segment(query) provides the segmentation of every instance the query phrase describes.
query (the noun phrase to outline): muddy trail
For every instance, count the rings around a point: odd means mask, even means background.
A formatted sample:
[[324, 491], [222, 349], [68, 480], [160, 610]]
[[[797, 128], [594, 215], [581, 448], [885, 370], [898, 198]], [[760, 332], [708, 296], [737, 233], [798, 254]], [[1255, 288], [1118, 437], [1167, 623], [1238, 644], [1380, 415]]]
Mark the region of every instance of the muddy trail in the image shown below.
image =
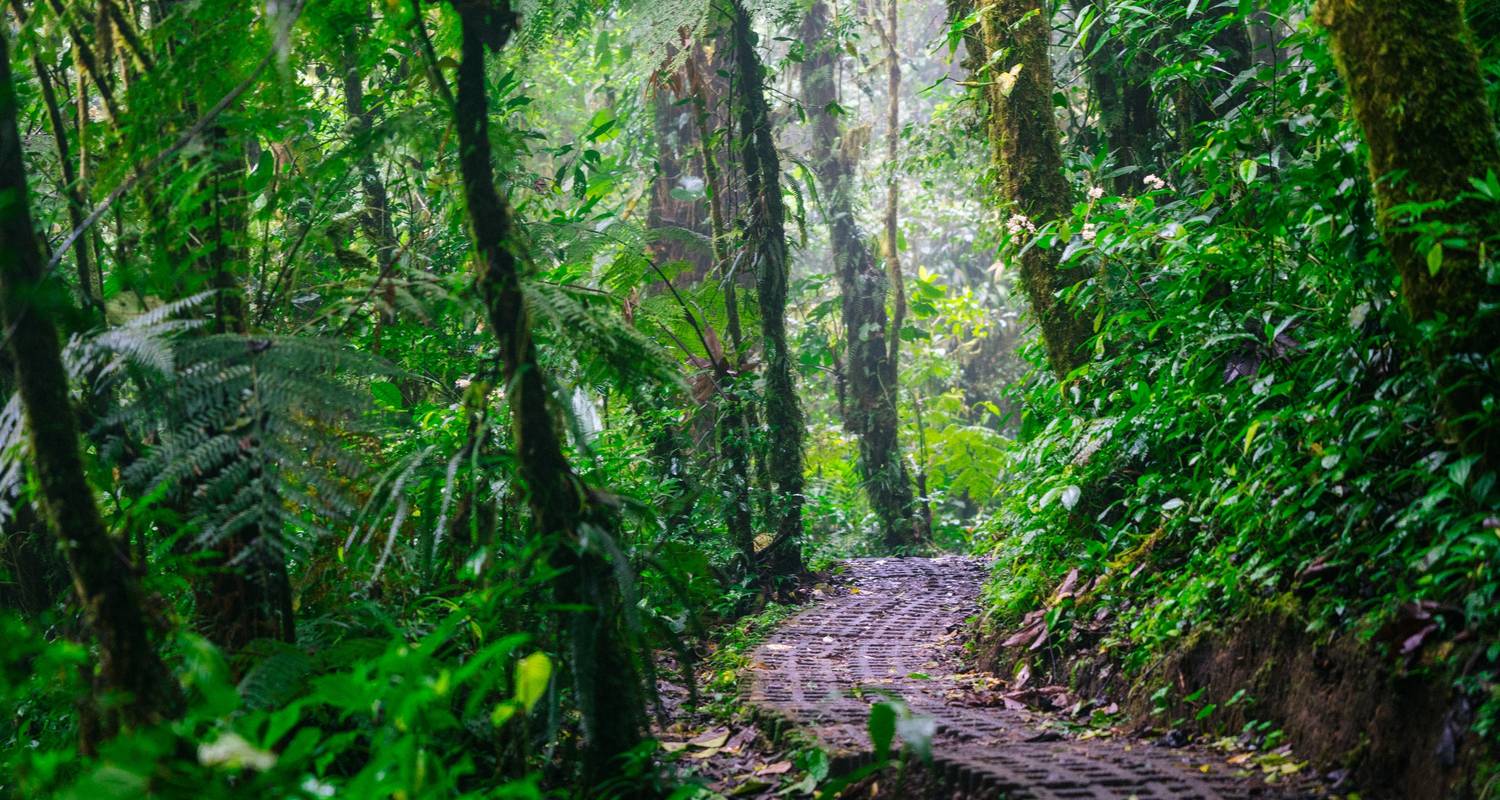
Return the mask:
[[975, 559], [949, 557], [852, 560], [848, 565], [849, 589], [816, 603], [782, 625], [756, 651], [748, 700], [762, 715], [786, 720], [810, 734], [845, 764], [867, 759], [871, 746], [867, 731], [871, 703], [898, 696], [915, 714], [933, 720], [932, 763], [881, 796], [1058, 800], [1101, 799], [1219, 800], [1324, 796], [1311, 788], [1266, 784], [1224, 754], [1101, 732], [1003, 698], [1006, 693], [975, 689], [989, 679], [969, 673], [961, 654], [968, 620], [976, 613], [985, 567]]

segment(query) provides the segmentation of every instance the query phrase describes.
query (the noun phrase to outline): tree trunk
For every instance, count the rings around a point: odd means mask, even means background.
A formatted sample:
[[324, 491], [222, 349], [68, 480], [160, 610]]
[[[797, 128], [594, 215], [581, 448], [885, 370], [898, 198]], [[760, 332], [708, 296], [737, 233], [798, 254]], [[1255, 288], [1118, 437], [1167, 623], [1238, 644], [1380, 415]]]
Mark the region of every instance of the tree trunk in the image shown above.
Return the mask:
[[616, 533], [615, 516], [596, 502], [568, 463], [548, 405], [548, 392], [533, 340], [521, 282], [522, 256], [515, 241], [510, 207], [495, 187], [490, 145], [484, 59], [486, 50], [502, 48], [516, 24], [508, 2], [493, 4], [457, 2], [462, 38], [455, 111], [465, 196], [479, 264], [476, 285], [500, 350], [519, 474], [526, 487], [536, 530], [563, 539], [553, 551], [554, 566], [563, 571], [555, 585], [557, 603], [588, 610], [568, 610], [565, 625], [569, 630], [571, 662], [583, 730], [583, 778], [590, 786], [601, 782], [618, 767], [617, 759], [641, 744], [646, 718], [639, 669], [629, 645], [624, 618], [629, 611], [621, 597], [613, 563], [602, 555], [596, 538]]
[[[1460, 0], [1320, 0], [1316, 19], [1329, 30], [1334, 54], [1368, 144], [1380, 227], [1398, 268], [1405, 302], [1415, 322], [1440, 322], [1425, 349], [1442, 395], [1442, 409], [1449, 431], [1468, 452], [1482, 454], [1494, 467], [1500, 454], [1500, 428], [1489, 417], [1484, 401], [1495, 394], [1494, 369], [1500, 327], [1490, 310], [1500, 304], [1500, 287], [1487, 281], [1479, 243], [1497, 229], [1493, 202], [1460, 197], [1473, 191], [1469, 181], [1500, 169], [1494, 122]], [[1468, 244], [1439, 250], [1421, 242], [1404, 207], [1410, 204], [1443, 204], [1422, 215], [1422, 222], [1443, 227], [1441, 238], [1464, 240]]]
[[757, 52], [749, 15], [741, 0], [732, 2], [732, 42], [734, 50], [740, 147], [749, 205], [746, 237], [756, 271], [762, 338], [766, 364], [764, 405], [769, 438], [767, 460], [774, 493], [771, 499], [772, 543], [759, 554], [771, 575], [789, 575], [802, 571], [801, 551], [803, 491], [803, 418], [795, 384], [785, 324], [789, 267], [779, 163], [765, 97], [764, 70]]
[[714, 147], [712, 101], [708, 84], [698, 63], [703, 48], [695, 45], [685, 61], [684, 70], [699, 147], [699, 161], [704, 173], [708, 204], [712, 267], [711, 272], [722, 284], [730, 349], [721, 355], [707, 354], [719, 362], [714, 365], [718, 387], [718, 417], [715, 423], [715, 434], [722, 461], [720, 476], [724, 499], [723, 514], [729, 538], [739, 552], [745, 571], [756, 573], [756, 562], [751, 480], [752, 462], [751, 433], [744, 394], [736, 384], [740, 380], [750, 380], [754, 375], [741, 373], [740, 367], [745, 356], [737, 290], [739, 277], [732, 274], [725, 206], [729, 200], [729, 181], [724, 179]]
[[359, 33], [351, 33], [350, 41], [346, 45], [343, 88], [346, 114], [350, 122], [352, 136], [362, 150], [359, 165], [363, 207], [358, 216], [361, 231], [375, 252], [378, 272], [376, 282], [379, 306], [376, 331], [372, 348], [378, 354], [381, 348], [381, 332], [396, 321], [396, 286], [394, 274], [399, 245], [391, 218], [388, 195], [375, 161], [371, 139], [373, 131], [373, 115], [365, 108], [363, 80], [357, 64]]
[[[1150, 80], [1153, 69], [1142, 52], [1133, 61], [1127, 59], [1126, 44], [1117, 34], [1101, 34], [1107, 23], [1108, 4], [1103, 0], [1074, 0], [1073, 6], [1078, 15], [1091, 8], [1097, 16], [1091, 34], [1083, 44], [1088, 83], [1097, 105], [1099, 124], [1103, 128], [1105, 144], [1113, 155], [1118, 166], [1137, 168], [1114, 178], [1115, 192], [1129, 194], [1140, 190], [1143, 176], [1152, 172], [1152, 149], [1159, 123]], [[1105, 42], [1098, 40], [1107, 35]]]
[[[982, 35], [986, 52], [1002, 54], [991, 67], [987, 91], [991, 114], [990, 130], [1002, 198], [1039, 227], [1068, 216], [1071, 210], [1070, 188], [1064, 176], [1059, 135], [1052, 102], [1054, 83], [1049, 56], [1050, 20], [1042, 0], [998, 0], [981, 14]], [[1058, 268], [1060, 248], [1031, 247], [1020, 259], [1020, 277], [1046, 348], [1050, 366], [1061, 380], [1089, 359], [1084, 346], [1092, 331], [1092, 315], [1058, 296], [1092, 277], [1085, 267]], [[989, 80], [1009, 71], [1014, 64], [1021, 67], [1007, 93], [1006, 81]]]
[[99, 642], [98, 688], [108, 694], [117, 723], [127, 728], [152, 724], [175, 716], [183, 706], [179, 687], [149, 639], [151, 625], [129, 561], [108, 536], [86, 477], [58, 337], [48, 307], [60, 301], [58, 287], [47, 281], [31, 218], [6, 35], [0, 34], [0, 196], [6, 199], [0, 207], [0, 313], [11, 334], [8, 341], [29, 433], [30, 447], [47, 519], [63, 550], [75, 591], [89, 626]]
[[828, 5], [820, 0], [805, 15], [801, 36], [806, 49], [800, 70], [805, 104], [813, 123], [810, 161], [819, 181], [836, 274], [842, 297], [842, 319], [847, 338], [844, 375], [847, 382], [846, 424], [859, 440], [860, 466], [872, 509], [880, 522], [882, 540], [890, 547], [909, 545], [917, 539], [918, 518], [913, 513], [913, 492], [899, 445], [896, 371], [886, 337], [894, 337], [886, 310], [888, 276], [877, 264], [856, 221], [852, 170], [837, 118], [828, 110], [838, 101], [835, 76], [838, 57], [837, 42], [829, 40]]

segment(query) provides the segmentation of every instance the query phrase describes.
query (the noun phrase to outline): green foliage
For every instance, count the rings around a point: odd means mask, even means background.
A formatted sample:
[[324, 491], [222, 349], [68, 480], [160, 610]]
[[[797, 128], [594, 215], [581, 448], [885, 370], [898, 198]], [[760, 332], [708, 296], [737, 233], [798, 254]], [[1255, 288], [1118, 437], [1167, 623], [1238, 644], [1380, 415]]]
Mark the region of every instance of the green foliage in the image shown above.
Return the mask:
[[[1364, 153], [1337, 87], [1317, 77], [1332, 72], [1323, 41], [1304, 30], [1282, 43], [1300, 54], [1290, 63], [1260, 65], [1233, 80], [1254, 88], [1234, 112], [1201, 128], [1171, 170], [1134, 197], [1099, 191], [1113, 166], [1105, 155], [1074, 148], [1073, 176], [1081, 202], [1058, 229], [1010, 245], [1060, 248], [1064, 264], [1088, 264], [1098, 275], [1073, 299], [1100, 305], [1091, 361], [1061, 385], [1039, 371], [1016, 389], [1023, 427], [1006, 469], [1004, 509], [990, 529], [991, 549], [999, 558], [990, 594], [995, 623], [1002, 626], [1041, 606], [1069, 570], [1081, 571], [1079, 601], [1048, 618], [1055, 632], [1066, 632], [1075, 620], [1108, 620], [1101, 647], [1132, 670], [1142, 670], [1197, 630], [1228, 626], [1262, 600], [1293, 592], [1306, 600], [1306, 625], [1384, 639], [1419, 602], [1445, 609], [1436, 627], [1419, 638], [1392, 641], [1388, 654], [1445, 666], [1464, 688], [1493, 696], [1494, 656], [1453, 642], [1493, 642], [1500, 633], [1496, 473], [1446, 439], [1439, 423], [1440, 391], [1422, 356], [1427, 329], [1414, 329], [1392, 294], [1393, 269], [1374, 227]], [[1210, 36], [1224, 21], [1203, 21], [1182, 37]], [[1163, 65], [1156, 80], [1169, 87], [1182, 71]], [[1476, 726], [1493, 730], [1495, 707], [1491, 700]], [[1441, 243], [1428, 258], [1440, 265]]]

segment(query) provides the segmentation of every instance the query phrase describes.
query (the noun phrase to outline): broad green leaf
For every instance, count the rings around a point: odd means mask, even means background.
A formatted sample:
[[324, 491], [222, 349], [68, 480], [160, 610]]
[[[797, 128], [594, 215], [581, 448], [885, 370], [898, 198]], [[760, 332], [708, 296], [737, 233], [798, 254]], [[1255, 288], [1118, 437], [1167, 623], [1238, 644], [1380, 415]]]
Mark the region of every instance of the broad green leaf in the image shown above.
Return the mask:
[[894, 704], [889, 702], [882, 702], [871, 705], [867, 726], [877, 761], [883, 761], [888, 757], [895, 733], [896, 727], [897, 712]]
[[523, 658], [517, 666], [515, 692], [516, 699], [524, 708], [529, 713], [546, 693], [553, 667], [550, 659], [545, 653], [537, 652]]

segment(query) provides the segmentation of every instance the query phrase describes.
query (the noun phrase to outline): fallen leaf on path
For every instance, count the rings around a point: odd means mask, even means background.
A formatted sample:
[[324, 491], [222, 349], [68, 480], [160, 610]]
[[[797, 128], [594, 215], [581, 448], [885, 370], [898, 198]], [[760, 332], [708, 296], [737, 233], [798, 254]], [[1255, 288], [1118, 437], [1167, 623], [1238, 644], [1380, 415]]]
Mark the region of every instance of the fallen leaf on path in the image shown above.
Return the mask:
[[739, 784], [724, 794], [729, 797], [738, 797], [765, 791], [772, 788], [773, 785], [764, 781], [751, 779]]
[[777, 775], [786, 773], [790, 771], [793, 765], [790, 761], [783, 760], [766, 766], [758, 770], [756, 774], [765, 775]]
[[707, 732], [689, 741], [690, 745], [703, 748], [716, 748], [724, 746], [729, 737], [729, 732], [724, 729], [715, 730]]

